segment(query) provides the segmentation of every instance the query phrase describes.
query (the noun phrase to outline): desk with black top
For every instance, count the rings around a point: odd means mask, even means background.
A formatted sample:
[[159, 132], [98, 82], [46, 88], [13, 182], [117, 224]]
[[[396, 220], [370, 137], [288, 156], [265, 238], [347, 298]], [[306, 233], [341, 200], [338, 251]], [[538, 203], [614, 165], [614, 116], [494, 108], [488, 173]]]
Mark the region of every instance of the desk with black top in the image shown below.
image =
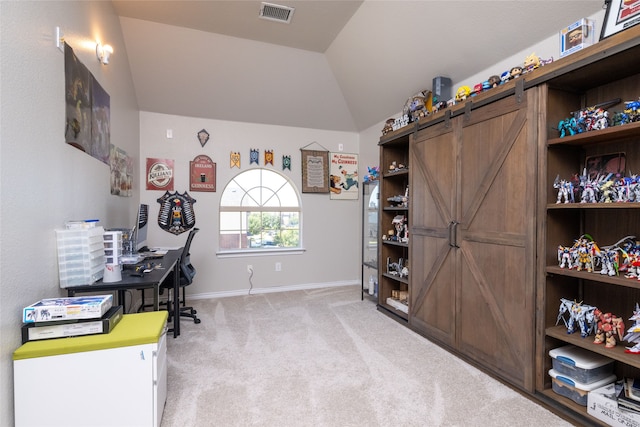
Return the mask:
[[[135, 269], [122, 269], [122, 281], [106, 283], [100, 280], [90, 285], [84, 285], [67, 288], [68, 297], [72, 297], [79, 293], [102, 292], [117, 292], [117, 304], [124, 305], [125, 291], [130, 290], [153, 289], [153, 304], [155, 312], [159, 310], [159, 296], [160, 286], [167, 278], [170, 272], [174, 271], [173, 296], [174, 300], [179, 293], [179, 266], [182, 253], [182, 248], [174, 250], [170, 250], [161, 258], [151, 260], [156, 266], [161, 264], [161, 268], [155, 268], [141, 276], [135, 276]], [[173, 313], [173, 335], [175, 339], [180, 333], [180, 311], [179, 303], [177, 301], [169, 306]]]

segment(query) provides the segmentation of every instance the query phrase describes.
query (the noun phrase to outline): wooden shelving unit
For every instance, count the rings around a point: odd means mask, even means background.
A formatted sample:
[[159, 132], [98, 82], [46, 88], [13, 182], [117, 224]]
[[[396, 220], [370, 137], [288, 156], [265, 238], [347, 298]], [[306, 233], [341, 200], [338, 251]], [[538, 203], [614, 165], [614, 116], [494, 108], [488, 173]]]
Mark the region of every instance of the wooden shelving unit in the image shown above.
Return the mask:
[[[404, 265], [409, 264], [409, 243], [391, 240], [389, 231], [394, 229], [392, 222], [397, 215], [404, 215], [410, 221], [408, 216], [409, 206], [399, 207], [387, 200], [392, 197], [404, 195], [408, 188], [410, 175], [409, 154], [409, 141], [413, 126], [407, 126], [382, 137], [379, 142], [380, 150], [380, 208], [379, 239], [380, 247], [379, 256], [378, 309], [403, 322], [407, 322], [410, 308], [405, 301], [399, 301], [396, 297], [398, 293], [409, 293], [408, 278], [388, 271], [388, 262], [395, 263], [402, 261]], [[411, 202], [411, 194], [409, 194], [409, 205]], [[395, 169], [390, 168], [391, 164], [395, 165]]]
[[[614, 368], [618, 379], [628, 376], [640, 378], [640, 357], [624, 353], [624, 342], [611, 349], [593, 343], [593, 335], [582, 339], [579, 333], [568, 334], [564, 325], [556, 325], [561, 298], [579, 301], [623, 318], [627, 324], [636, 302], [640, 302], [640, 281], [620, 277], [559, 268], [557, 258], [557, 245], [571, 245], [574, 240], [588, 232], [600, 246], [609, 245], [628, 235], [640, 236], [640, 203], [555, 203], [557, 194], [553, 188], [553, 182], [558, 175], [563, 178], [582, 172], [586, 165], [586, 159], [610, 154], [625, 153], [624, 175], [640, 172], [640, 123], [632, 123], [560, 138], [556, 128], [559, 121], [569, 116], [570, 112], [618, 98], [625, 102], [640, 98], [640, 49], [637, 29], [632, 32], [619, 34], [619, 43], [606, 39], [611, 51], [594, 46], [594, 57], [583, 56], [584, 64], [548, 80], [540, 86], [541, 112], [540, 177], [538, 222], [544, 232], [539, 242], [540, 260], [538, 279], [538, 317], [536, 360], [536, 393], [544, 400], [586, 424], [599, 424], [599, 421], [589, 415], [587, 409], [553, 392], [548, 371], [552, 365], [548, 352], [553, 348], [571, 344], [608, 357], [615, 360]], [[608, 111], [622, 111], [623, 104], [611, 107]]]

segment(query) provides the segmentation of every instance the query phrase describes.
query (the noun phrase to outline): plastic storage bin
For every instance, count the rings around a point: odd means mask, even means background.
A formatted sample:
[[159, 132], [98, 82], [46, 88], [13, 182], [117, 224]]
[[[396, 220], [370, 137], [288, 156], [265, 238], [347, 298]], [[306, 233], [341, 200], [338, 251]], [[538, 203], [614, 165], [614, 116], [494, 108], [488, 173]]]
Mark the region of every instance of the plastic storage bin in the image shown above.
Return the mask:
[[588, 384], [581, 383], [560, 374], [553, 369], [549, 370], [549, 374], [552, 378], [552, 390], [556, 393], [572, 400], [578, 404], [583, 406], [587, 406], [588, 394], [591, 391], [615, 382], [616, 378], [614, 374], [595, 382]]
[[552, 358], [552, 367], [559, 375], [566, 376], [577, 382], [584, 384], [589, 384], [610, 376], [613, 372], [613, 360], [609, 358], [575, 346], [570, 345], [550, 350], [549, 354]]
[[105, 262], [104, 231], [103, 227], [95, 226], [96, 227], [59, 230], [56, 231], [59, 278], [60, 287], [64, 288], [92, 284], [103, 277]]

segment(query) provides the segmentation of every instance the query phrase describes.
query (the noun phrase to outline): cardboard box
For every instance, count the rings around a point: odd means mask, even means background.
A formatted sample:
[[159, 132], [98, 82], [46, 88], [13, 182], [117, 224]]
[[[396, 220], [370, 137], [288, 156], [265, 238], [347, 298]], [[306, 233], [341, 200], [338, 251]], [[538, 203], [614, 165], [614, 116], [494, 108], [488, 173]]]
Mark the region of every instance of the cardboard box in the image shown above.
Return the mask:
[[48, 322], [59, 320], [76, 319], [100, 319], [113, 305], [113, 295], [99, 295], [97, 296], [58, 298], [44, 299], [23, 309], [23, 323]]
[[616, 397], [622, 388], [622, 382], [617, 382], [602, 387], [589, 392], [587, 402], [587, 413], [610, 426], [621, 427], [640, 427], [640, 415], [629, 411], [619, 410]]
[[560, 35], [560, 58], [576, 52], [595, 43], [595, 21], [590, 19], [582, 19], [561, 30]]

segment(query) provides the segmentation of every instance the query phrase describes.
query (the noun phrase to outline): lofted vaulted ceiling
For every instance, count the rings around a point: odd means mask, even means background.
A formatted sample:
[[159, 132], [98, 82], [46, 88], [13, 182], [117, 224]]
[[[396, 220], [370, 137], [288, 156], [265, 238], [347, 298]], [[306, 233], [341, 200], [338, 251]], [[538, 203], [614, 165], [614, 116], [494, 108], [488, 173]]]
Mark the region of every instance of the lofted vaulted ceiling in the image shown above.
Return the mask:
[[445, 76], [459, 82], [540, 41], [558, 34], [559, 29], [581, 18], [592, 15], [602, 8], [603, 0], [582, 0], [554, 1], [532, 0], [499, 1], [307, 0], [269, 2], [295, 8], [290, 24], [261, 19], [259, 15], [261, 2], [246, 0], [227, 1], [113, 0], [113, 5], [120, 19], [140, 110], [170, 114], [224, 120], [343, 131], [361, 131], [398, 113], [408, 97], [422, 89], [430, 89], [433, 76]]

